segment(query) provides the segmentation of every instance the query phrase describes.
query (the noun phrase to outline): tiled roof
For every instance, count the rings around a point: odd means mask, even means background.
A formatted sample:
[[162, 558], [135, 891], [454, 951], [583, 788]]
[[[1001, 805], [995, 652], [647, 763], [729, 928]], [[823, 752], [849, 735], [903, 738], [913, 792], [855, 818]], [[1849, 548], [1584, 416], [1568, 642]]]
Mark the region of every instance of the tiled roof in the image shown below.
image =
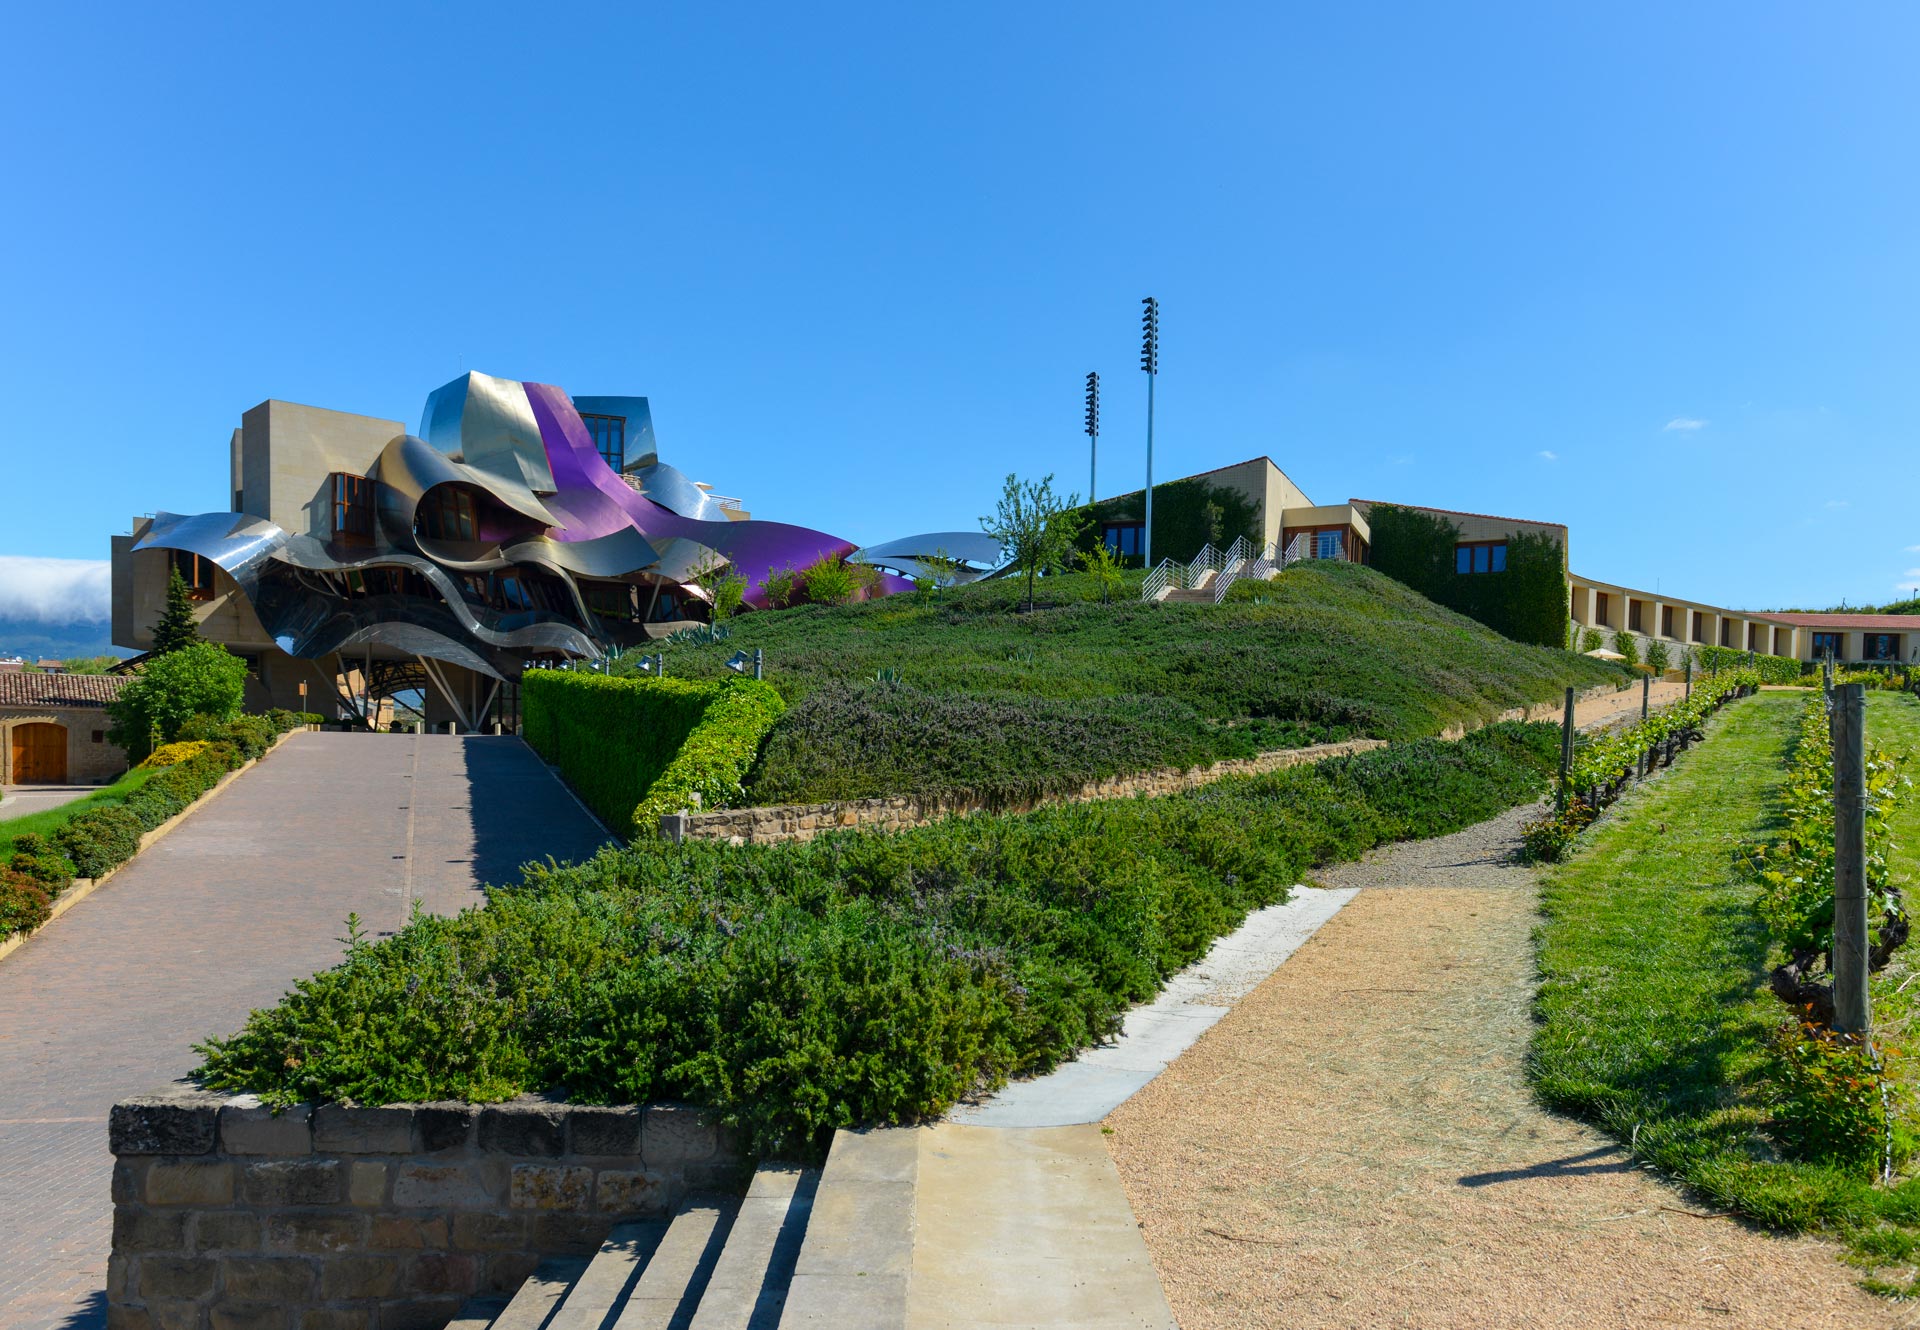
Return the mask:
[[0, 706], [102, 706], [116, 699], [130, 680], [126, 677], [109, 675], [57, 674], [9, 671], [0, 673]]
[[1858, 630], [1904, 632], [1920, 631], [1920, 616], [1880, 614], [1806, 613], [1772, 612], [1767, 617], [1801, 627], [1828, 630]]

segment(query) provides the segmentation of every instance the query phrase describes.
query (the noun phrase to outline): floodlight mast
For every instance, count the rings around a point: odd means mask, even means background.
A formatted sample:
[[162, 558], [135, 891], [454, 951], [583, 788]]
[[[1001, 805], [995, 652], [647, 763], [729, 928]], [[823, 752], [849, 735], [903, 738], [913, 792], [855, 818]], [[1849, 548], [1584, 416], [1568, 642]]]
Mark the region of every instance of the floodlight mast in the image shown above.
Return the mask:
[[1148, 376], [1148, 390], [1145, 507], [1143, 534], [1143, 566], [1150, 570], [1153, 566], [1151, 542], [1153, 490], [1153, 447], [1154, 393], [1158, 356], [1158, 307], [1156, 298], [1146, 297], [1143, 301], [1143, 342], [1140, 367]]
[[1097, 500], [1097, 443], [1099, 431], [1099, 377], [1097, 372], [1089, 372], [1086, 377], [1086, 416], [1084, 432], [1090, 437], [1090, 482], [1088, 494], [1089, 504]]

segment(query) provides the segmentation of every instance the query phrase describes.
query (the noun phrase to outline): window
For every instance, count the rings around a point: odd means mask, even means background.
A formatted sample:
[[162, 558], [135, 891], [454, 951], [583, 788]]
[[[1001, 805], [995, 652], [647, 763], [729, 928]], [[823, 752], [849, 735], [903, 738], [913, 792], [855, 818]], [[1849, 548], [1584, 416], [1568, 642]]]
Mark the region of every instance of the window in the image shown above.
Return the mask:
[[1143, 555], [1144, 535], [1144, 523], [1107, 523], [1103, 529], [1103, 542], [1109, 551], [1120, 557], [1139, 557]]
[[1706, 617], [1704, 613], [1699, 611], [1690, 612], [1692, 620], [1692, 640], [1701, 643], [1707, 643], [1706, 630]]
[[1668, 638], [1674, 637], [1674, 608], [1670, 606], [1663, 606], [1661, 616], [1661, 635]]
[[1323, 531], [1315, 534], [1314, 539], [1315, 552], [1314, 557], [1320, 559], [1344, 559], [1344, 531]]
[[172, 566], [179, 571], [188, 588], [191, 599], [197, 601], [211, 600], [215, 593], [215, 581], [216, 565], [210, 560], [188, 551], [176, 550], [172, 552]]
[[1596, 593], [1595, 597], [1594, 620], [1597, 626], [1611, 626], [1611, 616], [1610, 597], [1608, 593]]
[[103, 744], [106, 740], [106, 735], [104, 730], [93, 730], [91, 734], [91, 742], [95, 744]]
[[432, 490], [419, 507], [416, 520], [420, 533], [430, 539], [445, 540], [475, 541], [477, 529], [472, 495], [455, 485], [441, 485]]
[[624, 469], [624, 439], [625, 417], [581, 413], [581, 418], [593, 440], [598, 452], [616, 474]]
[[1900, 634], [1863, 634], [1862, 659], [1872, 661], [1897, 661], [1900, 657], [1899, 652]]
[[1836, 659], [1840, 657], [1843, 645], [1843, 634], [1828, 632], [1815, 632], [1812, 636], [1813, 655], [1815, 659], [1830, 657]]
[[1643, 602], [1629, 597], [1628, 604], [1627, 625], [1628, 631], [1639, 632], [1643, 631], [1642, 618]]
[[1507, 546], [1505, 541], [1494, 542], [1462, 542], [1456, 546], [1456, 573], [1463, 575], [1505, 571]]
[[1758, 625], [1749, 623], [1748, 627], [1747, 640], [1747, 650], [1752, 651], [1762, 650], [1759, 644], [1759, 637], [1760, 629]]
[[1733, 621], [1723, 618], [1720, 625], [1720, 645], [1724, 647], [1730, 647], [1734, 645], [1732, 638]]
[[333, 537], [357, 543], [371, 541], [374, 531], [374, 501], [373, 482], [366, 477], [343, 473], [333, 473], [330, 479]]

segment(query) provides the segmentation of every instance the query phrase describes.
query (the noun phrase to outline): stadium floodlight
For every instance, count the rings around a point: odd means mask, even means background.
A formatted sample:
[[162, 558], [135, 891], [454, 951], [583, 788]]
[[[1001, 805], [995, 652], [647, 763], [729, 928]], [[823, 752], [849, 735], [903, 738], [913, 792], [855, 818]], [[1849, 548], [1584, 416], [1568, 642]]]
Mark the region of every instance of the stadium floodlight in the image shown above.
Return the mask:
[[1097, 443], [1099, 431], [1099, 374], [1090, 370], [1086, 377], [1085, 419], [1084, 432], [1090, 437], [1090, 482], [1088, 494], [1089, 504], [1097, 500]]
[[1158, 307], [1156, 298], [1143, 298], [1143, 340], [1140, 366], [1149, 378], [1147, 421], [1147, 460], [1143, 538], [1143, 564], [1150, 570], [1153, 566], [1151, 555], [1153, 484], [1153, 449], [1154, 389], [1158, 365]]

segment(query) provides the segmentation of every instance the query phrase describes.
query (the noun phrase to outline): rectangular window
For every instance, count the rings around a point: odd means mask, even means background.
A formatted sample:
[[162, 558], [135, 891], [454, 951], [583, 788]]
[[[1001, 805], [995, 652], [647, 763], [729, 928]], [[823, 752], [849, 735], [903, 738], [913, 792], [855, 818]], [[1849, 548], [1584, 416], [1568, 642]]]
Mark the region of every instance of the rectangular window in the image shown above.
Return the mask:
[[1630, 631], [1637, 632], [1643, 631], [1642, 624], [1642, 618], [1643, 602], [1629, 597], [1628, 602], [1627, 627]]
[[357, 543], [371, 541], [374, 531], [374, 499], [373, 482], [366, 477], [345, 473], [333, 473], [330, 480], [333, 538]]
[[106, 737], [104, 730], [93, 730], [91, 741], [95, 744], [104, 744]]
[[1706, 628], [1706, 617], [1703, 612], [1693, 611], [1691, 615], [1692, 619], [1692, 640], [1701, 643], [1707, 643]]
[[593, 439], [598, 452], [612, 470], [619, 474], [624, 468], [624, 437], [625, 417], [581, 413], [581, 418]]
[[1674, 637], [1674, 608], [1670, 606], [1663, 606], [1661, 616], [1661, 635], [1668, 638]]
[[1120, 557], [1139, 557], [1143, 554], [1144, 523], [1108, 523], [1103, 529], [1103, 542], [1108, 550]]
[[1895, 661], [1899, 659], [1899, 634], [1864, 634], [1863, 639], [1862, 659], [1873, 661]]
[[1720, 645], [1724, 647], [1730, 647], [1734, 645], [1732, 638], [1732, 620], [1722, 618], [1720, 629]]
[[211, 600], [215, 593], [215, 581], [216, 565], [210, 560], [188, 551], [172, 550], [172, 566], [179, 571], [188, 588], [191, 599], [197, 601]]
[[1505, 541], [1493, 542], [1461, 542], [1456, 547], [1456, 572], [1461, 575], [1503, 572], [1506, 568], [1507, 545]]
[[431, 539], [469, 541], [475, 540], [477, 530], [472, 495], [455, 485], [438, 485], [417, 510], [417, 523], [421, 533]]
[[1843, 647], [1843, 634], [1830, 632], [1816, 632], [1812, 635], [1813, 653], [1815, 659], [1830, 657], [1836, 659], [1840, 657]]
[[1595, 624], [1601, 626], [1611, 626], [1610, 597], [1608, 593], [1596, 593], [1595, 600]]
[[1315, 548], [1315, 557], [1319, 559], [1344, 559], [1344, 531], [1327, 531], [1317, 533], [1314, 538]]

